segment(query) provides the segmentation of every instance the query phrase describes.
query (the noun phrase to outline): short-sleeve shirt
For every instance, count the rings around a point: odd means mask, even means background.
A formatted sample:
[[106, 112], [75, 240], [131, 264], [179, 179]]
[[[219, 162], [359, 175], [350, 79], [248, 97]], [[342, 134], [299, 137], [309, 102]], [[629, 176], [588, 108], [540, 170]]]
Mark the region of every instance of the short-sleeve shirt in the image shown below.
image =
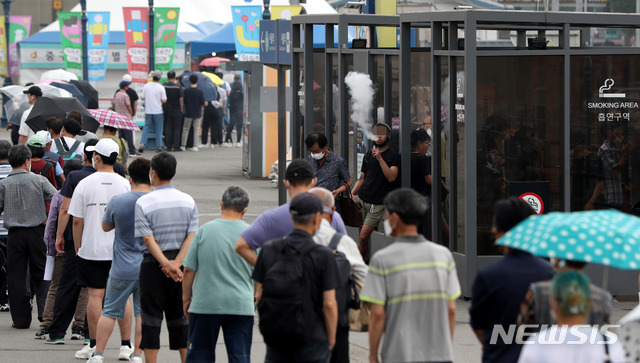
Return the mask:
[[[195, 202], [191, 196], [176, 189], [170, 185], [157, 186], [154, 191], [139, 198], [136, 203], [135, 218], [135, 237], [153, 236], [162, 251], [179, 250], [188, 234], [198, 230], [198, 211]], [[149, 254], [148, 249], [143, 245], [142, 253]]]
[[235, 252], [235, 244], [241, 232], [247, 228], [248, 224], [240, 220], [216, 219], [205, 224], [197, 231], [195, 237], [183, 262], [185, 267], [198, 272], [194, 283], [192, 301], [189, 308], [189, 313], [254, 316], [254, 308], [253, 283], [251, 279], [252, 267]]
[[172, 110], [180, 110], [181, 107], [180, 100], [183, 96], [183, 88], [177, 84], [172, 82], [167, 82], [162, 84], [165, 89], [167, 100], [166, 105]]
[[[293, 224], [289, 212], [289, 202], [280, 206], [262, 213], [253, 223], [250, 227], [243, 231], [241, 235], [252, 249], [260, 248], [265, 243], [270, 240], [284, 237], [293, 231]], [[339, 213], [335, 212], [332, 219], [331, 226], [337, 231], [346, 235], [346, 228], [342, 219]]]
[[[73, 138], [65, 136], [61, 136], [60, 139], [63, 145], [66, 144], [69, 151], [72, 148], [76, 141], [79, 141]], [[84, 151], [84, 142], [80, 141], [74, 151], [77, 155], [82, 155]], [[52, 152], [56, 152], [56, 154], [58, 149], [54, 138], [52, 144], [51, 142], [50, 151]]]
[[144, 85], [142, 93], [142, 98], [144, 99], [145, 109], [145, 114], [163, 114], [162, 101], [167, 99], [165, 88], [157, 82], [150, 82]]
[[427, 184], [425, 177], [431, 174], [431, 161], [430, 157], [420, 153], [411, 153], [411, 188], [413, 189], [422, 195], [427, 196], [431, 196], [431, 185]]
[[454, 361], [448, 316], [448, 303], [460, 296], [461, 292], [453, 257], [448, 249], [428, 241], [421, 236], [400, 236], [392, 244], [373, 255], [361, 294], [361, 300], [384, 306], [386, 315], [383, 344], [381, 353], [383, 362]]
[[314, 169], [316, 178], [317, 178], [316, 186], [324, 188], [330, 191], [333, 191], [337, 189], [348, 180], [350, 179], [350, 174], [346, 163], [344, 159], [333, 152], [330, 152], [320, 166], [318, 161], [314, 159], [308, 154], [307, 159]]
[[[332, 251], [323, 246], [318, 246], [306, 255], [304, 265], [305, 270], [304, 277], [304, 282], [308, 289], [314, 307], [316, 307], [316, 326], [311, 337], [312, 339], [327, 340], [327, 337], [322, 310], [323, 302], [322, 292], [337, 289], [339, 285], [337, 266]], [[252, 277], [256, 282], [263, 283], [267, 270], [275, 263], [278, 253], [274, 250], [272, 241], [263, 246], [256, 263]], [[295, 248], [299, 250], [307, 243], [315, 243], [310, 234], [304, 231], [295, 229], [286, 237], [288, 242]]]
[[134, 238], [135, 205], [138, 199], [148, 193], [133, 191], [119, 195], [114, 196], [108, 204], [103, 217], [103, 222], [115, 226], [115, 235], [113, 247], [113, 257], [112, 264], [109, 276], [115, 279], [124, 280], [137, 280], [139, 276], [140, 266], [143, 256], [141, 252], [144, 243], [141, 238]]
[[[361, 170], [365, 175], [365, 179], [357, 194], [363, 202], [379, 205], [383, 204], [384, 199], [388, 193], [397, 187], [396, 182], [389, 182], [383, 173], [381, 166], [377, 159], [372, 156], [371, 150], [365, 154], [362, 165]], [[385, 160], [389, 168], [394, 167], [400, 168], [400, 155], [390, 148], [381, 153], [381, 157]]]
[[116, 112], [130, 119], [132, 115], [127, 108], [127, 106], [133, 107], [129, 95], [123, 90], [121, 90], [116, 93], [114, 101], [114, 108]]
[[19, 135], [28, 137], [27, 138], [27, 139], [31, 137], [34, 133], [32, 129], [27, 125], [26, 121], [28, 118], [33, 107], [34, 106], [30, 106], [28, 109], [23, 112], [19, 129]]
[[95, 172], [78, 183], [73, 194], [69, 207], [69, 214], [75, 217], [84, 219], [84, 226], [82, 234], [82, 244], [78, 252], [78, 256], [86, 260], [101, 261], [112, 261], [113, 253], [114, 231], [104, 232], [102, 228], [102, 222], [106, 207], [112, 197], [130, 191], [130, 185], [128, 181], [115, 173]]
[[203, 92], [199, 89], [194, 87], [190, 87], [185, 89], [183, 94], [184, 110], [184, 116], [192, 118], [198, 118], [202, 116], [202, 109], [205, 101]]

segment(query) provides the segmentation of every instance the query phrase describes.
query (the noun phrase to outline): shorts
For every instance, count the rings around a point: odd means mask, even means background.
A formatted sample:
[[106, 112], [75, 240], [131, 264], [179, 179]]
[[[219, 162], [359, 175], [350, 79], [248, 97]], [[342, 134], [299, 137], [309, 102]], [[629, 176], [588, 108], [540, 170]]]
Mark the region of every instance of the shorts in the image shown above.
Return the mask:
[[133, 294], [133, 302], [134, 316], [141, 316], [140, 303], [139, 280], [122, 280], [109, 277], [106, 288], [104, 299], [104, 304], [102, 312], [102, 315], [114, 319], [123, 319], [125, 315], [126, 302], [131, 294]]
[[76, 256], [76, 264], [78, 271], [77, 284], [80, 286], [96, 289], [105, 289], [106, 287], [109, 276], [109, 272], [111, 268], [112, 261], [97, 261], [84, 259], [79, 256]]
[[356, 199], [360, 204], [362, 208], [363, 224], [370, 226], [376, 229], [383, 218], [385, 212], [385, 208], [383, 204], [373, 204], [365, 202], [357, 196]]

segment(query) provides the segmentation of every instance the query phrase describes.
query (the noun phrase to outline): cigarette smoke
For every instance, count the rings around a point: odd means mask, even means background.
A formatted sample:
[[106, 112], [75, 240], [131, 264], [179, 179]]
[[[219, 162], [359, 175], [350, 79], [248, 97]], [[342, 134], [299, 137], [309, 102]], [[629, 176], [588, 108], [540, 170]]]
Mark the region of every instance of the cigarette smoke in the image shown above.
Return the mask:
[[345, 83], [351, 96], [351, 119], [361, 127], [366, 137], [371, 140], [376, 140], [377, 136], [372, 131], [371, 113], [373, 106], [373, 100], [376, 90], [368, 74], [361, 73], [352, 71], [347, 74], [345, 78]]

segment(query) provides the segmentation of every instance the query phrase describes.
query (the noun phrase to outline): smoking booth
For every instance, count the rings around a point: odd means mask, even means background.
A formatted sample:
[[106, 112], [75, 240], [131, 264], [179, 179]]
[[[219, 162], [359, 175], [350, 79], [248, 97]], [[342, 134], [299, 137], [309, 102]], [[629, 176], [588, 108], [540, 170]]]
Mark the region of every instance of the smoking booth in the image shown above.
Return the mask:
[[[294, 57], [292, 67], [292, 84], [301, 86], [293, 91], [292, 142], [295, 156], [307, 155], [302, 143], [305, 135], [314, 130], [325, 131], [334, 150], [348, 161], [352, 177], [358, 175], [358, 162], [369, 147], [360, 127], [350, 119], [350, 98], [343, 79], [350, 70], [368, 73], [376, 87], [371, 113], [372, 122], [382, 121], [392, 126], [394, 146], [402, 155], [401, 181], [408, 187], [410, 176], [410, 132], [418, 127], [431, 128], [432, 180], [442, 182], [446, 188], [432, 182], [432, 220], [435, 242], [448, 246], [454, 254], [464, 296], [470, 296], [472, 283], [478, 269], [497, 261], [500, 257], [491, 232], [493, 208], [497, 200], [515, 196], [529, 202], [538, 213], [614, 208], [633, 213], [639, 211], [640, 193], [640, 50], [638, 46], [640, 16], [625, 14], [469, 10], [448, 12], [407, 13], [399, 16], [339, 15], [330, 17], [300, 16], [293, 18]], [[586, 270], [593, 283], [608, 288], [615, 296], [636, 294], [638, 271], [605, 270], [599, 265], [591, 264]], [[598, 154], [605, 141], [628, 157], [617, 166], [617, 183], [603, 183], [607, 171]], [[338, 32], [338, 43], [320, 50], [302, 46], [315, 29], [311, 24], [322, 24], [329, 40]], [[380, 46], [379, 28], [395, 26], [397, 45], [386, 48]], [[358, 37], [367, 41], [348, 44], [348, 27], [358, 27]], [[378, 234], [372, 241], [372, 249], [384, 245], [385, 239]]]

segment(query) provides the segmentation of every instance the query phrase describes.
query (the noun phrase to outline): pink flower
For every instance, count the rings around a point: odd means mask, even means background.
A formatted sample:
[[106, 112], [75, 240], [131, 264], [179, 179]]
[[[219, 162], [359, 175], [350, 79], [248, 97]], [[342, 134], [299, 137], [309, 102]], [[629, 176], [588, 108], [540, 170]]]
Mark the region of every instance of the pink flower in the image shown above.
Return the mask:
[[255, 25], [253, 24], [249, 24], [248, 26], [248, 30], [251, 32], [253, 32], [255, 29]]

